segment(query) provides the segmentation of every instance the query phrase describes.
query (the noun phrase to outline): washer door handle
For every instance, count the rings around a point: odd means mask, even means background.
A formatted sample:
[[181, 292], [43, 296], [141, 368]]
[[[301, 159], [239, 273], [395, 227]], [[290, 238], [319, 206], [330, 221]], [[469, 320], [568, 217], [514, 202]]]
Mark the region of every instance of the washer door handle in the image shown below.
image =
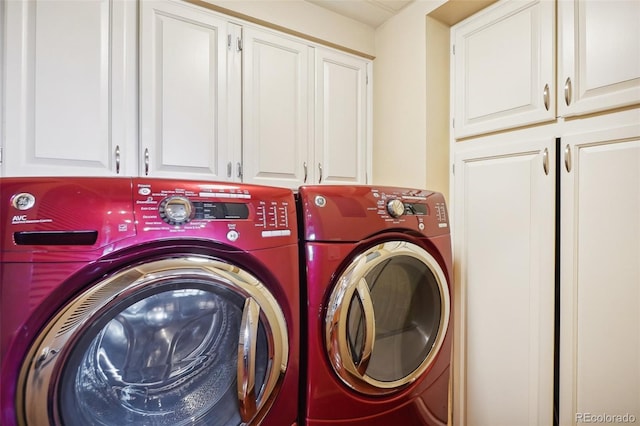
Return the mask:
[[255, 388], [255, 365], [257, 334], [259, 322], [260, 307], [256, 301], [252, 298], [246, 298], [244, 306], [240, 330], [240, 334], [238, 347], [237, 382], [240, 414], [243, 422], [249, 422], [255, 415], [257, 411]]
[[356, 369], [360, 375], [364, 376], [368, 367], [374, 347], [375, 335], [375, 320], [373, 303], [367, 282], [363, 277], [358, 281], [357, 292], [362, 307], [364, 320], [364, 340], [360, 356], [360, 360], [357, 364]]

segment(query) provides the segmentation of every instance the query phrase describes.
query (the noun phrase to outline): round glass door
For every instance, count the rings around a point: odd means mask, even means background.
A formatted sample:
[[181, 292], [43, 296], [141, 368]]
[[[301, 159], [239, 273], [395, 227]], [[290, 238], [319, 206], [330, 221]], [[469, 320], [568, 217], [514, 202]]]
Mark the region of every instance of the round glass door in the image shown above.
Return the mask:
[[338, 279], [329, 301], [325, 325], [325, 335], [329, 358], [335, 371], [345, 384], [362, 393], [374, 395], [387, 394], [400, 389], [419, 378], [429, 366], [438, 352], [446, 333], [450, 312], [448, 287], [444, 273], [437, 262], [427, 251], [412, 243], [404, 241], [392, 241], [372, 247], [358, 256]]
[[136, 424], [141, 425], [237, 425], [260, 419], [268, 409], [287, 365], [288, 343], [284, 317], [274, 298], [258, 280], [250, 274], [222, 261], [206, 258], [189, 257], [159, 260], [125, 270], [95, 286], [79, 296], [63, 309], [39, 337], [28, 359], [35, 360], [23, 368], [25, 424], [104, 425]]

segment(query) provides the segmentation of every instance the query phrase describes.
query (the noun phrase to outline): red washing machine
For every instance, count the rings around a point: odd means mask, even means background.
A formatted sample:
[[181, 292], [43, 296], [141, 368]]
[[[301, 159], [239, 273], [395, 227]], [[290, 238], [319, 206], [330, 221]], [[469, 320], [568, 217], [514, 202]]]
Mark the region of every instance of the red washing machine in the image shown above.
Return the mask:
[[285, 189], [206, 182], [125, 178], [0, 178], [0, 375], [0, 423], [5, 426], [20, 425], [227, 425], [254, 424], [288, 426], [297, 423], [299, 376], [299, 307], [297, 223], [293, 192]]
[[387, 187], [306, 186], [300, 188], [297, 199], [304, 243], [303, 264], [306, 268], [306, 293], [308, 312], [306, 327], [308, 341], [302, 343], [305, 397], [303, 410], [307, 425], [387, 426], [392, 425], [443, 425], [447, 423], [452, 335], [450, 326], [452, 261], [449, 225], [444, 197], [435, 192]]

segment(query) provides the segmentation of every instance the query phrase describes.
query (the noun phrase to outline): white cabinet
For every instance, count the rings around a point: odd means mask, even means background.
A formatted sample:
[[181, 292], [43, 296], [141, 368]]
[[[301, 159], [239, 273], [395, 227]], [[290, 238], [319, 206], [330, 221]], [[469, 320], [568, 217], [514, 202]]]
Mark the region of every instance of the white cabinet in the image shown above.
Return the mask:
[[555, 2], [547, 0], [530, 1], [504, 1], [492, 6], [452, 28], [452, 38], [454, 53], [452, 61], [453, 70], [452, 74], [454, 103], [455, 137], [459, 138], [555, 119]]
[[178, 0], [85, 0], [18, 0], [1, 3], [6, 41], [2, 59], [2, 98], [4, 127], [0, 127], [2, 175], [141, 175], [258, 183], [295, 188], [304, 183], [364, 183], [371, 163], [371, 87], [368, 83], [371, 61], [216, 12], [200, 5]]
[[296, 187], [302, 183], [308, 170], [309, 155], [312, 143], [311, 134], [312, 129], [313, 93], [313, 48], [298, 40], [286, 38], [268, 31], [250, 27], [244, 27], [243, 35], [243, 177], [246, 182], [283, 186]]
[[556, 51], [556, 32], [555, 1], [546, 0], [526, 1], [501, 1], [455, 26], [452, 30], [453, 55], [452, 70], [455, 138], [461, 138], [539, 123], [559, 117], [568, 117], [615, 109], [640, 103], [640, 2], [623, 0], [601, 1], [577, 0], [557, 0], [557, 80], [555, 71]]
[[313, 171], [308, 181], [331, 184], [359, 184], [367, 183], [370, 151], [371, 130], [368, 126], [370, 114], [368, 99], [372, 99], [368, 80], [370, 72], [370, 61], [320, 47], [315, 49], [316, 56], [315, 91], [316, 104], [315, 113], [314, 156], [309, 160]]
[[[573, 126], [562, 139], [562, 148], [566, 152], [561, 171], [561, 247], [560, 342], [560, 425], [573, 425], [586, 422], [585, 415], [631, 416], [640, 420], [640, 111], [633, 110], [608, 117], [597, 117], [598, 125], [591, 125], [589, 129]], [[621, 424], [630, 422], [614, 419], [598, 422]]]
[[136, 174], [137, 110], [136, 98], [137, 4], [126, 0], [49, 1], [3, 1], [5, 27], [4, 32], [4, 119], [3, 174], [12, 176], [27, 175], [101, 175]]
[[455, 154], [454, 250], [456, 284], [454, 373], [453, 424], [471, 426], [551, 425], [553, 409], [554, 335], [554, 239], [555, 141], [553, 137], [513, 132], [461, 143]]
[[243, 34], [243, 178], [245, 182], [285, 186], [295, 188], [306, 183], [320, 183], [345, 184], [366, 183], [370, 132], [367, 126], [370, 122], [368, 77], [370, 61], [318, 46], [311, 46], [298, 40], [286, 38], [271, 32], [245, 26]]
[[558, 0], [559, 44], [558, 83], [558, 108], [561, 116], [570, 116], [595, 112], [640, 103], [640, 2], [624, 0], [596, 1], [574, 0]]
[[208, 11], [183, 2], [165, 1], [141, 1], [140, 49], [141, 53], [140, 66], [140, 143], [141, 175], [176, 177], [186, 177], [221, 180], [229, 179], [228, 164], [233, 161], [232, 154], [233, 144], [239, 144], [238, 140], [231, 140], [228, 136], [228, 121], [227, 107], [228, 97], [239, 96], [239, 93], [227, 93], [227, 54], [232, 55], [237, 51], [229, 46], [227, 21]]
[[[558, 0], [558, 117], [550, 124], [536, 124], [525, 115], [506, 114], [503, 121], [492, 119], [495, 107], [477, 113], [479, 126], [464, 121], [459, 129], [460, 108], [480, 104], [477, 94], [488, 95], [488, 90], [467, 91], [479, 74], [490, 88], [495, 76], [482, 76], [482, 68], [462, 59], [482, 52], [489, 75], [495, 65], [503, 66], [505, 58], [495, 61], [489, 46], [499, 38], [489, 37], [479, 50], [470, 42], [457, 49], [452, 71], [455, 130], [452, 145], [455, 161], [454, 190], [454, 250], [458, 293], [454, 393], [454, 423], [460, 425], [522, 425], [551, 424], [554, 409], [562, 426], [589, 423], [625, 423], [640, 418], [640, 156], [640, 3], [623, 1]], [[509, 23], [527, 3], [509, 0], [500, 2], [461, 25], [471, 40]], [[528, 161], [546, 148], [559, 162], [550, 164], [547, 188]], [[513, 76], [500, 76], [501, 80], [527, 82], [540, 62], [534, 57]], [[550, 376], [558, 383], [554, 398], [549, 386]], [[527, 294], [527, 282], [536, 290]], [[556, 324], [549, 323], [556, 309]], [[454, 141], [474, 135], [465, 142]]]

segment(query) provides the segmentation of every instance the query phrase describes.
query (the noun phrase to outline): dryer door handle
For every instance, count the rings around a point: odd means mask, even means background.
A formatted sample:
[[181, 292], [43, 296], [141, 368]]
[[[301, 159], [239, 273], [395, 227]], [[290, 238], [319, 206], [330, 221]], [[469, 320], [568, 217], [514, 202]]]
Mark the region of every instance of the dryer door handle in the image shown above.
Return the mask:
[[362, 308], [364, 320], [364, 339], [360, 356], [360, 360], [356, 367], [356, 369], [361, 376], [365, 375], [373, 351], [375, 338], [375, 319], [373, 303], [367, 282], [366, 282], [365, 278], [361, 278], [357, 285], [357, 292]]
[[240, 330], [238, 349], [237, 380], [237, 389], [240, 413], [243, 422], [248, 423], [257, 413], [255, 386], [255, 372], [256, 352], [257, 336], [260, 312], [260, 305], [252, 298], [246, 298], [244, 306]]

